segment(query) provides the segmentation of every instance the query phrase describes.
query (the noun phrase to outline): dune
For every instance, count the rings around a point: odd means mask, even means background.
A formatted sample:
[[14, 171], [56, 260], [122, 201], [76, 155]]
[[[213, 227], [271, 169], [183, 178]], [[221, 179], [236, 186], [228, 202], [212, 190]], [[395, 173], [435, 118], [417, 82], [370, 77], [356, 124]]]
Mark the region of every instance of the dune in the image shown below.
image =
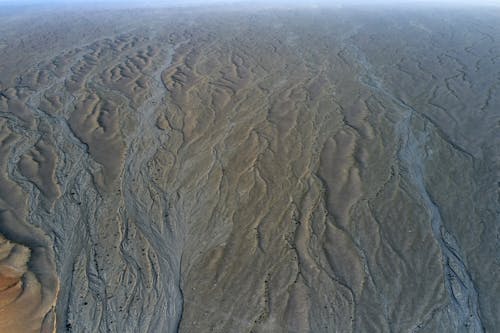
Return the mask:
[[500, 326], [498, 245], [499, 177], [500, 154], [498, 76], [500, 29], [499, 10], [426, 8], [285, 8], [213, 7], [121, 9], [94, 9], [83, 5], [77, 8], [20, 11], [0, 25], [0, 290], [0, 332], [496, 332]]

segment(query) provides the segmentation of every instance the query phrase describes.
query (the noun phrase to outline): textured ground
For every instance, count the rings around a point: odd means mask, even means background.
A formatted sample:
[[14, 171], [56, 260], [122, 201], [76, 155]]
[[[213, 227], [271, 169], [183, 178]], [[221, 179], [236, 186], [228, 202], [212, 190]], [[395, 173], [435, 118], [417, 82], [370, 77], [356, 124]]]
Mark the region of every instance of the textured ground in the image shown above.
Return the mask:
[[500, 328], [500, 57], [500, 10], [392, 9], [225, 10], [216, 8], [195, 10], [31, 11], [5, 13], [0, 28], [0, 332], [257, 332], [497, 332]]

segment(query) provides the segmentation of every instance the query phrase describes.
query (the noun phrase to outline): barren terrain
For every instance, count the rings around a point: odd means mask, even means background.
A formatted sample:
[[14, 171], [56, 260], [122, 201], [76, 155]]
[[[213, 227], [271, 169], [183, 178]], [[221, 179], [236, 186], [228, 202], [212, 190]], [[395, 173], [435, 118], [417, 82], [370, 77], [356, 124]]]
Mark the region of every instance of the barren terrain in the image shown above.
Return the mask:
[[500, 65], [500, 11], [496, 9], [374, 9], [227, 9], [214, 7], [185, 9], [43, 10], [6, 13], [0, 25], [0, 332], [498, 332], [500, 328]]

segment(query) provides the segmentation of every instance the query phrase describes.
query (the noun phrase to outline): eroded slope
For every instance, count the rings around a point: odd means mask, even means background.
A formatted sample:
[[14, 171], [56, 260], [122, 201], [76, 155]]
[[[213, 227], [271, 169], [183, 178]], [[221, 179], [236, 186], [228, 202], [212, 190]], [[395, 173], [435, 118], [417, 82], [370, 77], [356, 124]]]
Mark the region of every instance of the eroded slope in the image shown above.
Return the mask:
[[[131, 21], [129, 11], [120, 11], [107, 22], [99, 24], [82, 39], [69, 40], [82, 33], [77, 28], [88, 12], [61, 23], [73, 28], [57, 32], [62, 36], [51, 54], [32, 39], [3, 52], [6, 66], [1, 66], [0, 117], [0, 292], [3, 296], [0, 329], [15, 332], [57, 331], [94, 332], [329, 332], [333, 331], [492, 332], [499, 326], [498, 187], [499, 100], [496, 95], [500, 27], [496, 22], [497, 14], [452, 12], [363, 12], [347, 10], [284, 10], [259, 12], [147, 11], [132, 14], [146, 20]], [[1, 31], [20, 29], [18, 21], [10, 21]], [[13, 35], [5, 43], [16, 45]]]

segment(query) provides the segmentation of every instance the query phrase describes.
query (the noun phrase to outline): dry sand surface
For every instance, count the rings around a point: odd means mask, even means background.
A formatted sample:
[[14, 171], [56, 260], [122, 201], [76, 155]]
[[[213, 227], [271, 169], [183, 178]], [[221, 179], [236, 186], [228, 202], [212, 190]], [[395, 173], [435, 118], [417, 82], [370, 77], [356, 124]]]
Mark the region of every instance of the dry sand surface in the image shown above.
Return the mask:
[[195, 9], [29, 10], [4, 13], [0, 25], [0, 332], [499, 332], [500, 319], [500, 11], [476, 9], [248, 9], [232, 10], [212, 7]]

